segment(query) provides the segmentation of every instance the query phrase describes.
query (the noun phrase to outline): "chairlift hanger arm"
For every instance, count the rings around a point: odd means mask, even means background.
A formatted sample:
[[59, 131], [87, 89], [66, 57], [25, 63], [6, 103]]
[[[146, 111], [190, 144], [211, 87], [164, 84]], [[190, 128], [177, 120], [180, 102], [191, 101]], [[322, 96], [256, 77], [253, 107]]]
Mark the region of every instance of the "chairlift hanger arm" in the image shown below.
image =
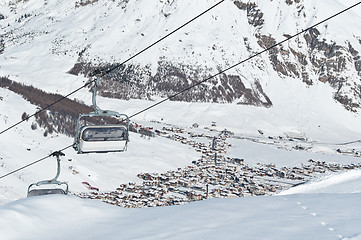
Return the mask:
[[65, 156], [65, 154], [60, 151], [57, 151], [53, 153], [52, 152], [51, 156], [55, 156], [57, 159], [57, 171], [56, 175], [53, 179], [49, 180], [46, 180], [38, 182], [39, 183], [44, 183], [46, 182], [51, 184], [52, 183], [57, 184], [60, 182], [58, 181], [57, 180], [60, 174], [60, 156]]
[[94, 110], [94, 112], [90, 113], [88, 113], [92, 115], [93, 116], [114, 116], [118, 117], [121, 116], [125, 116], [128, 120], [128, 116], [124, 114], [119, 114], [118, 112], [109, 110], [102, 110], [97, 104], [96, 99], [97, 93], [97, 89], [99, 78], [97, 77], [94, 81], [93, 91], [92, 98], [92, 106]]
[[99, 78], [97, 77], [95, 80], [93, 88], [92, 100], [92, 104], [94, 111], [98, 113], [99, 112], [105, 112], [99, 108], [96, 103], [96, 95], [98, 82]]

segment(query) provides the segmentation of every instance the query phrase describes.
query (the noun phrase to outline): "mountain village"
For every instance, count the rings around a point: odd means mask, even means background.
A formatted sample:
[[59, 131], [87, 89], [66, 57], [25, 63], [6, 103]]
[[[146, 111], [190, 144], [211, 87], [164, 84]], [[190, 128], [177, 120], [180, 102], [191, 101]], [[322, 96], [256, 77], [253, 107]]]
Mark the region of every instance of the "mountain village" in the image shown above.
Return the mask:
[[[286, 189], [305, 183], [315, 177], [334, 172], [361, 168], [361, 163], [344, 165], [316, 161], [309, 159], [308, 164], [303, 164], [291, 168], [287, 167], [277, 168], [275, 164], [264, 164], [258, 163], [254, 165], [248, 164], [243, 158], [232, 158], [224, 156], [231, 145], [227, 143], [227, 139], [235, 137], [232, 132], [225, 130], [219, 132], [213, 128], [205, 128], [214, 133], [218, 133], [217, 137], [204, 134], [195, 134], [174, 126], [170, 127], [164, 127], [160, 130], [153, 131], [153, 128], [137, 126], [141, 129], [148, 129], [148, 137], [156, 135], [160, 137], [165, 137], [189, 146], [202, 154], [198, 160], [192, 161], [192, 165], [163, 173], [140, 173], [136, 176], [142, 180], [142, 184], [130, 183], [120, 184], [116, 191], [104, 192], [86, 182], [82, 182], [92, 192], [74, 194], [82, 198], [99, 199], [103, 202], [128, 208], [136, 208], [178, 205], [210, 198], [228, 198], [267, 195], [274, 195]], [[298, 139], [288, 139], [293, 142]], [[305, 149], [298, 147], [298, 151]], [[203, 142], [209, 141], [208, 145]]]

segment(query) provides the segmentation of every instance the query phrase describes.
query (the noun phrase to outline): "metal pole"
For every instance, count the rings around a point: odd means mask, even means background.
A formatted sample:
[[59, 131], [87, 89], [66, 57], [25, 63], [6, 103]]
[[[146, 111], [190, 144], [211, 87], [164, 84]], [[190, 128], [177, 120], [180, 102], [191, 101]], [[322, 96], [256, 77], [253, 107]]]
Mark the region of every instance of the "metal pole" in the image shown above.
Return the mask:
[[217, 159], [216, 144], [216, 137], [213, 138], [212, 146], [212, 150], [216, 151], [215, 152], [214, 163], [215, 161], [215, 166], [217, 166]]
[[96, 99], [97, 86], [98, 82], [98, 78], [96, 78], [95, 82], [93, 83], [95, 83], [93, 87], [92, 102], [93, 108], [96, 113], [100, 113], [102, 110], [97, 106]]
[[206, 199], [208, 199], [209, 187], [207, 182], [206, 187]]

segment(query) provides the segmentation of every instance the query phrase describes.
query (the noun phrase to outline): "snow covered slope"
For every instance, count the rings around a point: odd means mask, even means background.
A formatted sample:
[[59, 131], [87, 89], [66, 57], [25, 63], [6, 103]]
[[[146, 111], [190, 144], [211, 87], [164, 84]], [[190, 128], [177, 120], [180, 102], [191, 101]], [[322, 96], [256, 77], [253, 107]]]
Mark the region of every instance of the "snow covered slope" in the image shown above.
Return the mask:
[[[35, 197], [17, 201], [0, 207], [0, 230], [3, 239], [86, 239], [90, 240], [102, 238], [109, 239], [203, 239], [333, 239], [361, 239], [361, 231], [359, 227], [361, 223], [359, 198], [361, 193], [345, 193], [341, 194], [322, 194], [290, 195], [267, 197], [251, 197], [227, 199], [212, 199], [174, 207], [135, 209], [126, 209], [107, 205], [97, 201], [83, 200], [69, 196], [57, 196]], [[359, 189], [360, 179], [346, 183]], [[17, 226], [21, 225], [21, 231]]]
[[292, 194], [319, 193], [333, 193], [337, 194], [346, 193], [361, 193], [361, 186], [359, 185], [361, 177], [361, 170], [355, 170], [353, 171], [343, 172], [343, 173], [326, 176], [320, 178], [303, 185], [298, 186], [288, 190], [282, 192], [282, 195]]
[[[81, 0], [73, 3], [58, 1], [2, 1], [0, 27], [1, 50], [0, 59], [0, 75], [52, 92], [66, 93], [82, 84], [85, 75], [98, 66], [107, 66], [122, 62], [218, 2], [214, 0], [190, 1], [106, 1], [102, 0], [90, 1]], [[131, 61], [117, 69], [103, 80], [101, 93], [107, 97], [153, 99], [158, 96], [165, 97], [184, 88], [244, 59], [356, 3], [356, 0], [345, 2], [336, 0], [332, 1], [251, 1], [245, 2], [227, 0], [206, 14]], [[348, 110], [356, 111], [360, 105], [359, 90], [361, 39], [361, 30], [359, 26], [360, 14], [356, 8], [278, 47], [267, 53], [241, 65], [177, 98], [182, 101], [198, 101], [246, 104], [269, 107], [274, 105], [274, 96], [282, 95], [285, 101], [291, 99], [283, 96], [281, 88], [278, 84], [279, 80], [301, 82], [306, 86], [311, 86], [325, 83], [332, 87], [332, 95], [327, 97], [328, 105], [334, 105], [333, 97]]]

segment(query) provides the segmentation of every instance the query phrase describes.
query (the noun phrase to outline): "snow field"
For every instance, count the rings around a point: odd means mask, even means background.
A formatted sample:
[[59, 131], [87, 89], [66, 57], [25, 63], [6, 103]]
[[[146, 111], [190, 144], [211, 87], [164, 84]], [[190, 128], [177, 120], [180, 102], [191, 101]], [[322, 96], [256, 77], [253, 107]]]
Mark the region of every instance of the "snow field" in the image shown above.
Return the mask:
[[[98, 201], [83, 200], [70, 196], [55, 196], [35, 197], [14, 202], [1, 207], [0, 229], [4, 239], [68, 239], [97, 239], [101, 238], [112, 239], [196, 239], [218, 239], [222, 238], [233, 239], [356, 239], [361, 233], [358, 227], [361, 223], [359, 202], [360, 194], [343, 194], [341, 199], [337, 194], [317, 194], [315, 195], [292, 195], [273, 197], [249, 197], [229, 199], [212, 199], [180, 206], [156, 208], [136, 209], [125, 209], [104, 204]], [[13, 227], [15, 223], [22, 226], [21, 231]]]

